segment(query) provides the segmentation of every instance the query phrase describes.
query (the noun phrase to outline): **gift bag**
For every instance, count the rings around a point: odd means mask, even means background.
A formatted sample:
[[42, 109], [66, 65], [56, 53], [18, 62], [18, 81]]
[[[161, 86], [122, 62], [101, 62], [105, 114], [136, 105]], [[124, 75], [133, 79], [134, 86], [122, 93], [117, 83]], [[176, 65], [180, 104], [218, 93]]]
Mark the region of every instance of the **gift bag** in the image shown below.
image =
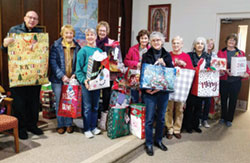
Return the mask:
[[56, 118], [56, 114], [55, 101], [55, 96], [52, 90], [51, 83], [47, 84], [45, 84], [41, 86], [40, 96], [40, 100], [42, 109], [42, 114], [43, 118], [49, 119]]
[[246, 68], [247, 64], [246, 57], [232, 57], [231, 60], [231, 72], [232, 76], [240, 76], [244, 74], [246, 72], [247, 68], [247, 66]]
[[126, 70], [125, 79], [126, 77], [128, 87], [133, 88], [139, 88], [140, 80], [140, 70], [138, 69], [132, 69], [128, 68], [127, 72]]
[[140, 88], [147, 89], [155, 89], [169, 91], [174, 91], [174, 86], [176, 75], [176, 69], [174, 68], [169, 68], [161, 66], [144, 63], [142, 65], [140, 81]]
[[110, 86], [110, 76], [109, 65], [109, 61], [106, 52], [102, 53], [98, 52], [100, 51], [95, 51], [93, 55], [89, 57], [87, 72], [87, 79], [89, 79], [89, 90], [95, 90], [105, 88]]
[[107, 136], [112, 139], [124, 136], [129, 134], [130, 133], [129, 128], [129, 123], [128, 108], [121, 108], [113, 107], [109, 110], [108, 117], [108, 127]]
[[79, 85], [62, 85], [62, 90], [61, 97], [59, 105], [58, 114], [60, 116], [66, 117], [70, 117], [74, 118], [81, 117], [81, 113], [82, 107], [81, 109], [82, 103], [82, 99], [81, 86]]
[[131, 108], [130, 115], [130, 132], [137, 137], [141, 139], [144, 139], [145, 137], [145, 115], [146, 109], [145, 104], [131, 104], [130, 107]]
[[115, 90], [112, 90], [112, 92], [110, 98], [110, 103], [109, 103], [111, 107], [125, 107], [129, 106], [130, 101], [131, 97], [129, 95], [119, 92]]
[[103, 112], [103, 110], [101, 113], [101, 117], [99, 121], [98, 122], [98, 127], [103, 130], [106, 131], [107, 129], [107, 125], [108, 111]]
[[40, 85], [48, 83], [48, 79], [47, 75], [48, 69], [49, 44], [49, 38], [48, 33], [10, 33], [10, 37], [15, 39], [15, 43], [8, 45], [8, 59], [9, 81], [9, 86], [12, 87], [29, 86], [36, 85]]
[[199, 97], [208, 97], [219, 96], [219, 71], [198, 70], [196, 70], [196, 71], [195, 76], [192, 87], [191, 94], [192, 94]]
[[105, 44], [104, 51], [106, 51], [108, 55], [109, 59], [110, 72], [121, 72], [119, 68], [119, 64], [122, 63], [122, 58], [120, 46], [118, 41], [115, 41], [111, 44]]
[[186, 69], [182, 69], [181, 68], [177, 69], [175, 84], [174, 88], [174, 92], [169, 94], [169, 100], [179, 102], [185, 102], [187, 99], [189, 92], [191, 88], [195, 73], [195, 70]]
[[224, 58], [213, 58], [213, 56], [210, 63], [210, 67], [214, 68], [216, 70], [226, 70], [227, 68], [227, 60]]

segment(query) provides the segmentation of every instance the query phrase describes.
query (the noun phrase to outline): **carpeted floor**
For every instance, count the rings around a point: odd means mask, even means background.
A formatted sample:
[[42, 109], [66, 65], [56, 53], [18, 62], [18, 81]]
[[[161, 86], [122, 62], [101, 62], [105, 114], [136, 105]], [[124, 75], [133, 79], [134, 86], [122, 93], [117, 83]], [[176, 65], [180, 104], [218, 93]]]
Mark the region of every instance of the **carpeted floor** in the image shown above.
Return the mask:
[[[143, 144], [144, 140], [140, 140], [131, 135], [117, 139], [112, 140], [107, 137], [105, 133], [90, 140], [85, 138], [85, 136], [79, 130], [71, 134], [60, 135], [55, 132], [55, 120], [51, 121], [45, 120], [49, 123], [43, 127], [45, 134], [40, 137], [33, 135], [29, 133], [30, 138], [27, 140], [20, 140], [20, 154], [15, 154], [14, 150], [13, 137], [0, 134], [0, 163], [18, 163], [23, 162], [28, 163], [32, 162], [37, 163], [41, 162], [52, 163], [75, 162], [73, 163], [88, 162], [111, 162], [116, 157], [121, 157], [121, 154], [129, 152], [130, 149]], [[212, 127], [208, 129], [202, 128], [203, 132], [202, 134], [195, 133], [191, 134], [185, 133], [182, 134], [183, 137], [180, 141], [175, 138], [171, 140], [163, 139], [168, 148], [168, 152], [163, 152], [156, 148], [155, 148], [155, 155], [152, 157], [147, 156], [142, 147], [139, 152], [130, 154], [130, 159], [126, 159], [125, 162], [141, 163], [154, 162], [184, 163], [233, 163], [235, 162], [246, 163], [250, 162], [250, 156], [249, 158], [250, 148], [250, 111], [244, 112], [237, 111], [235, 117], [232, 127], [229, 128], [224, 125], [220, 125], [217, 121], [209, 121], [212, 125]]]

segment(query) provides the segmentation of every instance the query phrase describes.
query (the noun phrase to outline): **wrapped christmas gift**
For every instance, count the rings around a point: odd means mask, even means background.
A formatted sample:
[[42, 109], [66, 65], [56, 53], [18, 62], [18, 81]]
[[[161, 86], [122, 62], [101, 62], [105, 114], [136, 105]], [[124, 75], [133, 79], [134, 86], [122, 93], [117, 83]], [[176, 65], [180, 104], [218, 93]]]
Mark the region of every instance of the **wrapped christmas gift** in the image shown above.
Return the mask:
[[144, 63], [142, 65], [140, 81], [140, 88], [145, 89], [155, 89], [169, 91], [174, 91], [174, 86], [176, 75], [176, 69], [174, 68], [169, 68], [161, 66]]
[[131, 108], [130, 113], [130, 132], [137, 137], [141, 139], [144, 139], [145, 137], [145, 113], [146, 109], [145, 104], [131, 104], [130, 107]]
[[109, 110], [108, 117], [108, 123], [107, 136], [112, 139], [124, 136], [129, 134], [130, 133], [129, 128], [129, 123], [128, 108], [123, 108], [113, 107]]
[[244, 74], [246, 72], [247, 68], [247, 61], [246, 57], [232, 57], [231, 60], [231, 72], [232, 76], [240, 76]]
[[214, 58], [214, 56], [211, 60], [210, 65], [210, 67], [214, 68], [216, 70], [226, 70], [227, 68], [227, 60], [224, 58]]
[[186, 101], [191, 88], [195, 73], [195, 70], [186, 69], [178, 68], [177, 70], [175, 83], [174, 92], [169, 94], [169, 100], [180, 102], [184, 102]]
[[8, 60], [9, 78], [9, 82], [10, 87], [26, 86], [35, 85], [40, 85], [48, 83], [47, 73], [48, 71], [48, 57], [49, 53], [48, 48], [49, 48], [48, 33], [23, 33], [17, 34], [13, 33], [9, 36], [15, 39], [15, 43], [8, 46]]
[[120, 45], [118, 41], [115, 41], [111, 44], [105, 44], [104, 51], [106, 51], [108, 54], [109, 60], [110, 72], [121, 72], [120, 67], [119, 69], [119, 64], [122, 63], [122, 57], [121, 52]]
[[82, 103], [82, 97], [81, 86], [79, 85], [62, 85], [62, 89], [60, 102], [59, 104], [58, 115], [61, 116], [66, 117], [70, 117], [74, 118], [81, 117], [81, 113], [82, 107], [81, 109]]
[[87, 79], [89, 79], [89, 90], [95, 90], [105, 88], [110, 86], [110, 80], [109, 61], [106, 52], [100, 53], [99, 51], [95, 51], [95, 53], [91, 56], [89, 58], [87, 72]]

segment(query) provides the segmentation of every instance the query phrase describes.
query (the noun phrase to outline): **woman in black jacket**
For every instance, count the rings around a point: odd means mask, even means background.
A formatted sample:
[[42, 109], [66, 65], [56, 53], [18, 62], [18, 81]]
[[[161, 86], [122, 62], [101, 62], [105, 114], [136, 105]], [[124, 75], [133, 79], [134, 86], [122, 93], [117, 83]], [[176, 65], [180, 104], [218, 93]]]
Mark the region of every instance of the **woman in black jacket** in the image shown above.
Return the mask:
[[[147, 90], [143, 90], [144, 94], [144, 101], [146, 105], [146, 120], [145, 124], [146, 146], [146, 150], [147, 154], [151, 156], [154, 154], [153, 149], [153, 126], [155, 111], [157, 114], [156, 125], [155, 140], [154, 144], [162, 150], [166, 152], [167, 148], [162, 142], [164, 123], [165, 125], [165, 116], [166, 108], [168, 103], [169, 93], [165, 91], [162, 91], [154, 89], [145, 89]], [[170, 54], [162, 47], [164, 42], [164, 36], [159, 32], [153, 32], [150, 36], [151, 48], [144, 54], [143, 55], [142, 60], [142, 64], [144, 63], [151, 64], [155, 64], [156, 61], [160, 64], [165, 67], [174, 67], [172, 63], [172, 60]], [[156, 108], [157, 105], [157, 110]]]
[[[201, 112], [202, 104], [202, 100], [204, 100], [204, 98], [189, 94], [188, 98], [186, 102], [186, 109], [184, 115], [184, 123], [183, 125], [186, 129], [188, 133], [192, 133], [193, 130], [199, 133], [203, 132], [202, 131], [199, 127], [199, 120]], [[206, 68], [210, 67], [211, 55], [208, 55], [206, 52], [206, 47], [207, 49], [206, 43], [206, 39], [202, 37], [199, 37], [195, 39], [193, 43], [193, 48], [192, 52], [187, 53], [189, 54], [194, 67], [196, 68], [199, 61], [199, 60], [203, 58], [206, 62], [205, 68]]]

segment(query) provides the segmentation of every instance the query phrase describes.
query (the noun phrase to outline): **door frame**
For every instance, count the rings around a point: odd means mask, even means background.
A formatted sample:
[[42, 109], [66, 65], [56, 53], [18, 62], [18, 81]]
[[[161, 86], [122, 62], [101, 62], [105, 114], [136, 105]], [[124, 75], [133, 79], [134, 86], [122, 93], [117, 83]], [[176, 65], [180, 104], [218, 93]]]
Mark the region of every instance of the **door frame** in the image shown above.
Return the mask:
[[218, 49], [219, 47], [220, 34], [221, 30], [220, 32], [221, 26], [221, 19], [227, 19], [227, 18], [231, 19], [235, 19], [246, 18], [250, 19], [250, 12], [241, 12], [239, 13], [217, 13], [216, 16], [216, 34], [215, 39], [217, 43], [216, 45], [215, 43], [215, 51], [216, 51], [220, 50]]

